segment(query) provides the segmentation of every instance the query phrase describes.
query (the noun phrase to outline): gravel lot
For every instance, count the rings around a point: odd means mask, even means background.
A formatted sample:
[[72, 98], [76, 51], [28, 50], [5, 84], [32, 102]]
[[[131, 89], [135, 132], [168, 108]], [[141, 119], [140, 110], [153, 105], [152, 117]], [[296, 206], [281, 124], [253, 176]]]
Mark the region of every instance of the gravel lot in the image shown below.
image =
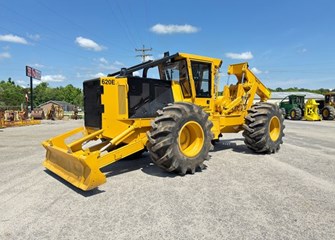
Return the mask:
[[279, 153], [272, 155], [256, 155], [246, 148], [241, 134], [225, 134], [223, 139], [211, 154], [213, 158], [205, 164], [209, 167], [202, 172], [182, 177], [167, 173], [154, 166], [147, 155], [138, 160], [122, 160], [103, 169], [108, 178], [106, 183], [96, 190], [86, 193], [76, 189], [45, 170], [41, 164], [45, 154], [41, 141], [81, 125], [83, 121], [43, 121], [43, 125], [0, 129], [0, 239], [216, 239], [335, 239], [335, 121], [307, 122], [287, 120], [284, 143]]

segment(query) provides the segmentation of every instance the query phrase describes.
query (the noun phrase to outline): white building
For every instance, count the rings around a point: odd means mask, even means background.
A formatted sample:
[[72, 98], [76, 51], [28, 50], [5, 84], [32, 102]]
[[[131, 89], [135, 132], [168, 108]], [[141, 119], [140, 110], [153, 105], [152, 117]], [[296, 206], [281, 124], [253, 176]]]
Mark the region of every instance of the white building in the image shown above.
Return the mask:
[[[268, 101], [268, 102], [275, 103], [279, 104], [280, 101], [286, 97], [290, 95], [305, 95], [305, 101], [309, 100], [307, 99], [324, 100], [324, 95], [320, 94], [313, 93], [307, 92], [273, 92], [271, 93], [271, 97]], [[256, 95], [254, 101], [257, 102], [261, 99]]]

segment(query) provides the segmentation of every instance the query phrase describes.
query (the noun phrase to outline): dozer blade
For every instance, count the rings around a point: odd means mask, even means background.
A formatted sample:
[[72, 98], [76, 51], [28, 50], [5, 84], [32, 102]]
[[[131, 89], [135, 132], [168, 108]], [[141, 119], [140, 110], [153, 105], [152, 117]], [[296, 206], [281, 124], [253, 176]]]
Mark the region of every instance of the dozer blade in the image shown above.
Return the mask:
[[46, 158], [43, 164], [46, 168], [70, 183], [75, 186], [85, 191], [90, 190], [106, 182], [106, 178], [99, 168], [97, 159], [99, 155], [99, 151], [91, 152], [86, 152], [82, 149], [76, 146], [94, 137], [99, 133], [95, 134], [87, 135], [75, 142], [77, 144], [65, 144], [65, 139], [77, 133], [84, 132], [84, 128], [78, 128], [43, 142], [43, 145], [47, 151], [46, 154]]

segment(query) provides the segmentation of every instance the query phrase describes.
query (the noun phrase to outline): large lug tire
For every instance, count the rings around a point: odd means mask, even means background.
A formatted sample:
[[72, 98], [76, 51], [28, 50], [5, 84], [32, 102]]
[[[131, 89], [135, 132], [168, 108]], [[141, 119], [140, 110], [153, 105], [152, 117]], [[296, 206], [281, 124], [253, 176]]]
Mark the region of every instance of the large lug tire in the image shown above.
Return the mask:
[[325, 120], [333, 120], [335, 117], [335, 111], [334, 107], [330, 106], [326, 106], [321, 110], [322, 118]]
[[286, 114], [286, 109], [284, 108], [280, 108], [280, 110], [283, 116], [283, 118], [286, 118], [287, 112]]
[[245, 118], [245, 123], [243, 126], [244, 130], [243, 135], [246, 139], [244, 141], [247, 147], [258, 153], [273, 153], [277, 152], [280, 148], [280, 144], [283, 143], [282, 139], [284, 135], [283, 131], [285, 127], [283, 123], [284, 119], [280, 110], [277, 105], [264, 102], [260, 102], [255, 104], [248, 110], [248, 114]]
[[302, 118], [302, 110], [299, 108], [293, 108], [292, 110], [291, 108], [290, 115], [291, 120], [301, 120]]
[[159, 116], [154, 119], [151, 130], [147, 132], [148, 139], [147, 148], [154, 163], [158, 166], [170, 172], [175, 172], [181, 175], [185, 175], [187, 173], [193, 173], [197, 170], [202, 170], [204, 167], [203, 161], [209, 159], [209, 152], [212, 147], [211, 140], [213, 139], [213, 135], [211, 129], [213, 125], [211, 121], [208, 120], [208, 115], [198, 106], [193, 104], [181, 102], [177, 102], [173, 104], [170, 104], [162, 110], [158, 112]]

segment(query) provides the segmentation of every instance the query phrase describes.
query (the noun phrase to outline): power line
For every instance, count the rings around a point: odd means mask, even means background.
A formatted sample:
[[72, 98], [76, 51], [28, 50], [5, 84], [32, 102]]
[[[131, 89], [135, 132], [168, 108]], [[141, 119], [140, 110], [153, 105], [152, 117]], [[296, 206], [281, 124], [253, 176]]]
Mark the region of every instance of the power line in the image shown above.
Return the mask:
[[130, 29], [123, 14], [122, 13], [121, 7], [119, 5], [117, 1], [115, 6], [118, 8], [119, 11], [116, 11], [113, 6], [110, 2], [109, 0], [105, 0], [109, 5], [113, 16], [113, 20], [116, 20], [119, 24], [120, 28], [124, 31], [125, 34], [124, 34], [129, 41], [129, 43], [133, 45], [133, 47], [136, 46], [135, 40], [134, 39], [130, 31]]
[[146, 52], [152, 51], [152, 48], [145, 48], [144, 44], [142, 48], [143, 49], [139, 49], [135, 48], [135, 51], [142, 52], [142, 54], [139, 54], [135, 56], [138, 57], [142, 57], [142, 62], [145, 62], [146, 60], [145, 58], [149, 56], [152, 56], [152, 54], [147, 54]]

